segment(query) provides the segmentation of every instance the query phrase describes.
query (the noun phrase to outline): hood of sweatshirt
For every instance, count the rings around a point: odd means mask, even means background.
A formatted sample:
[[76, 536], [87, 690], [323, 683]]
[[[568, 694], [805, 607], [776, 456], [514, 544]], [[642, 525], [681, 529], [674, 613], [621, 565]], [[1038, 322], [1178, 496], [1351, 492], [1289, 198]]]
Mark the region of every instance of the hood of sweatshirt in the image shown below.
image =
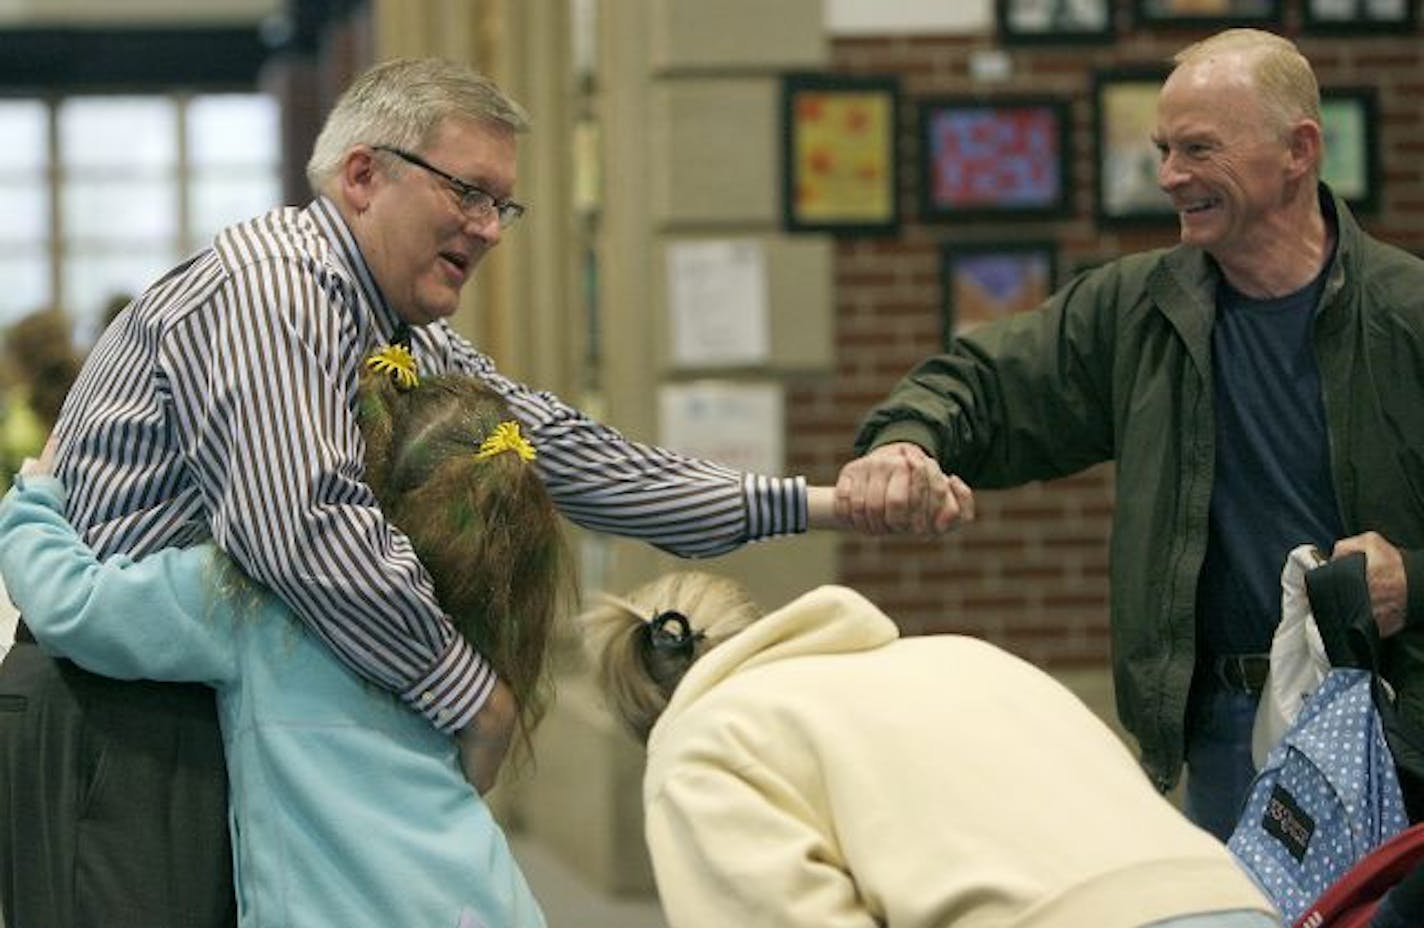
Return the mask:
[[733, 674], [790, 658], [864, 651], [885, 646], [900, 637], [894, 622], [858, 592], [842, 586], [828, 585], [814, 589], [749, 625], [746, 629], [706, 652], [682, 679], [660, 719], [649, 734], [648, 749], [654, 750], [661, 731], [702, 697]]

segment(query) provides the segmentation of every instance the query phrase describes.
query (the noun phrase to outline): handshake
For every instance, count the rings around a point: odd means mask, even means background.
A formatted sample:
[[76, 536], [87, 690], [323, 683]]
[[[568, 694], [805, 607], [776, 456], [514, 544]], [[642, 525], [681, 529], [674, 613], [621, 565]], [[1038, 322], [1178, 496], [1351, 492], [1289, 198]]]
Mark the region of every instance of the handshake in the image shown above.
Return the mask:
[[906, 442], [894, 442], [879, 447], [848, 463], [841, 470], [829, 502], [833, 526], [875, 535], [886, 534], [940, 535], [974, 519], [973, 492], [960, 477], [943, 473], [937, 461], [917, 445]]

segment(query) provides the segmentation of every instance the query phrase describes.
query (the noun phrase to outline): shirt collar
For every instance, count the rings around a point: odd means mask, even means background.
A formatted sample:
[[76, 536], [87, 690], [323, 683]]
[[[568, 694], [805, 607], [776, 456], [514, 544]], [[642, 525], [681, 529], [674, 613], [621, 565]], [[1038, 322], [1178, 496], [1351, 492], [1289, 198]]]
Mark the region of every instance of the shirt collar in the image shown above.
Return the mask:
[[333, 256], [357, 283], [363, 301], [369, 308], [373, 325], [381, 343], [387, 343], [402, 326], [402, 320], [384, 298], [350, 228], [334, 202], [324, 196], [318, 195], [307, 210], [322, 233], [333, 246]]

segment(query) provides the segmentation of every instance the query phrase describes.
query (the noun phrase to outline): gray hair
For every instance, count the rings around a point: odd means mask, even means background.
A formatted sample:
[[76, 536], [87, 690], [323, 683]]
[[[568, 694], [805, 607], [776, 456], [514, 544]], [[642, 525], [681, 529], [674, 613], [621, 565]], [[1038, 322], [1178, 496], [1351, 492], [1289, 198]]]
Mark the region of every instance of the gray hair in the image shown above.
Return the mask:
[[337, 100], [318, 137], [306, 167], [306, 176], [314, 192], [320, 192], [340, 170], [347, 151], [359, 144], [386, 145], [419, 152], [447, 120], [458, 119], [487, 123], [517, 133], [527, 131], [530, 120], [522, 107], [503, 93], [493, 81], [465, 66], [440, 59], [420, 59], [396, 59], [378, 64], [357, 77]]
[[1195, 65], [1219, 54], [1240, 54], [1246, 59], [1251, 80], [1258, 93], [1259, 101], [1273, 129], [1284, 134], [1299, 119], [1309, 119], [1319, 124], [1321, 120], [1319, 87], [1311, 65], [1292, 41], [1270, 32], [1256, 29], [1237, 28], [1226, 30], [1184, 48], [1171, 59], [1178, 67]]

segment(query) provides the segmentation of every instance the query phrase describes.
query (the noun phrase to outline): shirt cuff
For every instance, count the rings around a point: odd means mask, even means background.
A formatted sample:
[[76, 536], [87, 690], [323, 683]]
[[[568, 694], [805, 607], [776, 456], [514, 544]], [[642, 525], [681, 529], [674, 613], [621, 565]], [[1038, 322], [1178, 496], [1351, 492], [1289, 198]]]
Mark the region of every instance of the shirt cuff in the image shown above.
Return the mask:
[[808, 518], [807, 486], [805, 477], [769, 477], [753, 474], [743, 474], [743, 492], [747, 509], [747, 540], [752, 541], [782, 535], [803, 533], [807, 530]]
[[417, 712], [424, 716], [440, 731], [452, 735], [468, 726], [485, 703], [494, 687], [497, 677], [491, 666], [462, 636], [455, 634], [449, 649], [426, 676], [401, 695], [402, 699]]

